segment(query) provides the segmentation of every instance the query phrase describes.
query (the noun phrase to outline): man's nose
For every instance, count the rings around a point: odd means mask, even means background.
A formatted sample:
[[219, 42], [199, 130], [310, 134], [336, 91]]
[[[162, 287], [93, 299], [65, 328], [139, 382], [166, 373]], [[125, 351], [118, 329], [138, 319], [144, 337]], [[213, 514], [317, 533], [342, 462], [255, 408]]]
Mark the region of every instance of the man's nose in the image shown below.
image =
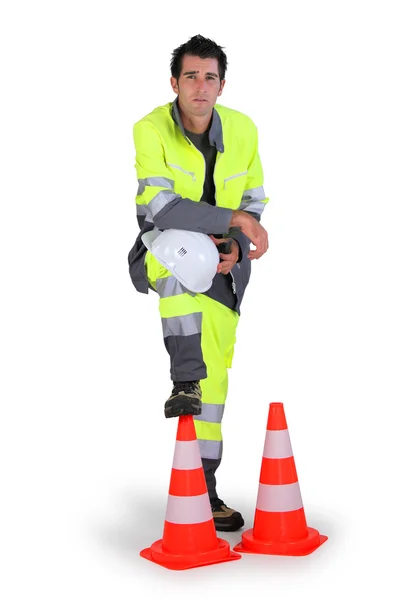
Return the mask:
[[205, 91], [206, 87], [205, 83], [206, 83], [205, 79], [200, 79], [199, 77], [197, 80], [197, 90], [200, 91]]

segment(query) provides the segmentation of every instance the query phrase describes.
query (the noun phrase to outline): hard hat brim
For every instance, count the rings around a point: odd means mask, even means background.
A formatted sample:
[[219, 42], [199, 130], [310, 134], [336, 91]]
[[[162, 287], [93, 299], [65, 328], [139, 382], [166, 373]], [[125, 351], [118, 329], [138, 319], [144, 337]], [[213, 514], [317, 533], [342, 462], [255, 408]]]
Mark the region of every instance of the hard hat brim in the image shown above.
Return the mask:
[[142, 235], [141, 239], [143, 243], [150, 252], [151, 252], [153, 243], [159, 236], [162, 232], [160, 230], [154, 229], [152, 230], [147, 232]]

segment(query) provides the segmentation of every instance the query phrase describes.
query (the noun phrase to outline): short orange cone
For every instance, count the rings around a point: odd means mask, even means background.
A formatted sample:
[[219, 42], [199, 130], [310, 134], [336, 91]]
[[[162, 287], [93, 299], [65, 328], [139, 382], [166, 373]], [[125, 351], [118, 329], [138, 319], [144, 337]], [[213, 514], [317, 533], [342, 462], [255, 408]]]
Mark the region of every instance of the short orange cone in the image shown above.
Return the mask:
[[327, 540], [327, 536], [320, 535], [318, 531], [307, 526], [290, 439], [282, 403], [271, 403], [270, 405], [260, 477], [259, 488], [253, 528], [242, 533], [242, 540], [233, 550], [248, 553], [300, 556], [310, 554]]
[[140, 552], [141, 556], [164, 567], [175, 570], [180, 570], [240, 559], [241, 555], [231, 551], [230, 547], [228, 542], [217, 537], [210, 504], [199, 448], [192, 416], [180, 416], [178, 424], [175, 451], [171, 475], [168, 501], [164, 526], [163, 538], [153, 543], [150, 548], [146, 548]]

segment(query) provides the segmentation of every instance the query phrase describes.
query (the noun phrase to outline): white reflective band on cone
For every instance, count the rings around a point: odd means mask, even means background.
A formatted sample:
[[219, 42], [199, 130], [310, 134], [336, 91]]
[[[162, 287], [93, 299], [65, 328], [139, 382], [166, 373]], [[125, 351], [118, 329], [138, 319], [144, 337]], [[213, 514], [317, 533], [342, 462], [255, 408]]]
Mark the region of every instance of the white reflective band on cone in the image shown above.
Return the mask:
[[260, 482], [256, 508], [260, 510], [268, 512], [288, 512], [303, 508], [303, 505], [300, 490], [298, 482], [284, 485], [270, 485], [261, 483]]
[[191, 441], [176, 441], [175, 450], [172, 468], [179, 470], [193, 470], [202, 467], [202, 464], [198, 442], [196, 439]]
[[267, 430], [263, 454], [264, 458], [277, 458], [275, 459], [292, 457], [293, 455], [289, 434], [288, 430], [287, 429], [283, 430]]
[[206, 522], [213, 519], [208, 492], [205, 493], [201, 495], [184, 497], [185, 496], [177, 496], [169, 495], [165, 520], [174, 524], [194, 524]]

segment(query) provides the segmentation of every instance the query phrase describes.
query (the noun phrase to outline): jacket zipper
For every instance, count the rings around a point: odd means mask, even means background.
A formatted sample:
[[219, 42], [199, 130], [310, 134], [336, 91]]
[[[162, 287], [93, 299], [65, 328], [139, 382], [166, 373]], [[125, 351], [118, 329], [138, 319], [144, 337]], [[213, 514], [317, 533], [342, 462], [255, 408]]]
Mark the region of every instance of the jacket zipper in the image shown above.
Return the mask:
[[237, 295], [236, 294], [236, 286], [235, 279], [231, 271], [230, 270], [230, 274], [232, 279], [232, 288], [233, 294]]
[[221, 154], [220, 152], [217, 152], [216, 160], [213, 173], [213, 179], [215, 191], [215, 204], [217, 207], [217, 187], [215, 178], [215, 174], [216, 168], [220, 158]]
[[[222, 154], [218, 152], [217, 154], [213, 175], [213, 177], [215, 189], [215, 197], [216, 207], [217, 205], [217, 187], [215, 179], [215, 173], [218, 162]], [[236, 295], [237, 288], [236, 290], [236, 284], [234, 276], [230, 270], [229, 274], [231, 277], [232, 281], [231, 285], [234, 296], [235, 295]], [[224, 188], [225, 186], [225, 181], [227, 180], [224, 180]]]
[[[189, 141], [190, 145], [195, 149], [197, 153], [201, 155], [204, 165], [204, 169], [203, 190], [204, 188], [204, 184], [206, 176], [206, 162], [204, 156], [195, 146], [191, 141]], [[236, 295], [236, 284], [235, 279], [231, 271], [229, 273], [232, 279], [232, 285], [231, 283], [233, 294]], [[218, 151], [216, 161], [214, 168], [213, 177], [214, 182], [215, 190], [217, 190], [215, 179], [215, 171], [217, 163], [220, 157], [220, 153]], [[195, 181], [195, 177], [194, 173], [190, 173], [182, 169], [178, 166], [169, 164], [169, 166], [172, 166], [192, 175], [193, 177], [193, 181]], [[229, 179], [237, 177], [241, 175], [247, 174], [247, 170], [246, 172], [233, 176], [224, 180], [224, 188], [225, 186], [225, 182]], [[216, 207], [217, 205], [217, 200], [215, 197]]]
[[[202, 158], [204, 166], [203, 186], [202, 192], [203, 194], [205, 180], [206, 176], [206, 162], [204, 156], [189, 139], [189, 142], [191, 146]], [[193, 181], [196, 181], [194, 172], [193, 175]]]

